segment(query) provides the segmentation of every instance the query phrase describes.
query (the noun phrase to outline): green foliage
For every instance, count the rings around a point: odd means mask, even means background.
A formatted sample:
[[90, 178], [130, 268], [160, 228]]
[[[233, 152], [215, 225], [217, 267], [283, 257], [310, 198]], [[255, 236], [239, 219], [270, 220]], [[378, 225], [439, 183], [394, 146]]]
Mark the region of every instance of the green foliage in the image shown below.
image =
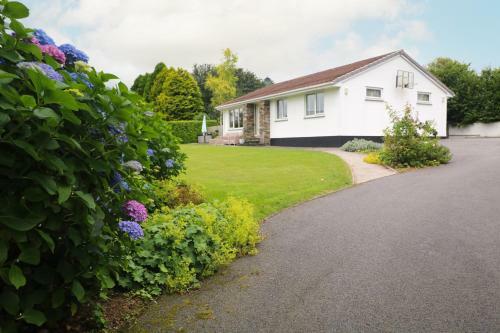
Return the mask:
[[[117, 77], [90, 68], [84, 73], [92, 87], [72, 80], [66, 72], [75, 72], [77, 68], [67, 65], [63, 70], [52, 58], [45, 56], [44, 60], [65, 77], [64, 83], [51, 80], [40, 71], [17, 66], [20, 61], [42, 61], [39, 50], [27, 41], [32, 31], [23, 28], [16, 19], [27, 16], [27, 9], [19, 3], [2, 1], [3, 8], [0, 12], [0, 158], [0, 194], [3, 199], [0, 211], [0, 327], [6, 331], [16, 331], [32, 325], [39, 326], [44, 325], [53, 331], [56, 324], [76, 313], [82, 303], [95, 301], [99, 294], [114, 286], [114, 278], [121, 265], [122, 238], [117, 229], [123, 201], [129, 198], [139, 199], [145, 196], [144, 189], [155, 178], [165, 179], [177, 175], [182, 169], [183, 155], [178, 152], [178, 147], [165, 122], [160, 117], [147, 113], [138, 103], [141, 99], [121, 83], [109, 89], [109, 81]], [[130, 186], [131, 192], [114, 192], [110, 185], [114, 171], [121, 173]], [[146, 168], [142, 175], [137, 175], [124, 168], [121, 161], [138, 160]], [[176, 160], [174, 166], [168, 168], [165, 164], [167, 159]], [[156, 153], [150, 157], [146, 152], [151, 147]], [[9, 19], [11, 30], [4, 24]], [[36, 331], [32, 326], [26, 331]]]
[[384, 146], [380, 154], [380, 160], [385, 164], [396, 168], [433, 166], [449, 162], [451, 158], [451, 154], [448, 148], [440, 145], [437, 136], [437, 132], [429, 121], [422, 123], [417, 118], [412, 115], [411, 106], [406, 106], [401, 117], [393, 110], [389, 109], [389, 113], [392, 121], [392, 127], [385, 129]]
[[158, 75], [164, 69], [168, 67], [163, 63], [158, 63], [155, 67], [153, 73], [147, 73], [140, 75], [135, 79], [134, 83], [131, 88], [131, 90], [136, 92], [144, 98], [147, 102], [151, 102], [155, 99], [151, 95], [151, 90]]
[[[197, 136], [201, 135], [202, 121], [169, 121], [168, 123], [170, 126], [172, 134], [180, 139], [182, 143], [194, 143], [198, 142]], [[207, 127], [213, 126], [217, 126], [217, 121], [213, 120], [207, 120]]]
[[482, 122], [486, 123], [491, 122], [500, 121], [500, 68], [493, 69], [489, 68], [484, 69], [479, 75], [470, 68], [470, 64], [461, 63], [455, 60], [447, 58], [438, 58], [428, 65], [429, 71], [437, 77], [453, 91], [456, 96], [448, 100], [448, 120], [451, 125], [464, 125], [476, 122]]
[[211, 101], [213, 108], [235, 97], [237, 92], [236, 86], [237, 82], [236, 71], [236, 65], [238, 58], [229, 48], [224, 50], [224, 59], [222, 63], [216, 66], [216, 75], [210, 74], [206, 80], [205, 86], [212, 92], [212, 99]]
[[206, 80], [209, 75], [216, 75], [215, 66], [208, 64], [195, 64], [192, 71], [192, 75], [196, 81], [201, 93], [205, 111], [210, 119], [217, 119], [217, 113], [211, 103], [212, 96], [212, 92], [206, 87]]
[[236, 97], [241, 96], [258, 89], [264, 87], [265, 85], [264, 81], [258, 78], [256, 74], [250, 71], [240, 68], [236, 68], [235, 74], [237, 78], [236, 91]]
[[154, 196], [155, 206], [159, 208], [165, 207], [174, 208], [191, 204], [200, 204], [205, 201], [203, 196], [199, 190], [195, 187], [182, 181], [166, 180], [160, 180], [153, 183], [154, 189]]
[[150, 98], [153, 100], [156, 111], [161, 113], [168, 120], [192, 120], [195, 115], [204, 111], [203, 104], [200, 91], [196, 82], [189, 72], [180, 68], [176, 69], [170, 68], [165, 68], [157, 76], [150, 92]]
[[253, 216], [253, 207], [246, 202], [230, 198], [226, 202], [210, 204], [192, 205], [171, 210], [166, 208], [153, 214], [145, 225], [145, 237], [135, 243], [132, 251], [127, 257], [127, 261], [120, 282], [121, 286], [130, 289], [142, 288], [151, 295], [159, 295], [163, 289], [171, 292], [186, 290], [199, 284], [199, 279], [211, 275], [222, 265], [229, 264], [236, 256], [256, 252], [256, 244], [260, 241], [259, 224]]
[[354, 139], [349, 141], [344, 144], [340, 149], [345, 151], [352, 152], [367, 152], [379, 150], [382, 148], [382, 144], [372, 141], [364, 139], [360, 139], [356, 138]]

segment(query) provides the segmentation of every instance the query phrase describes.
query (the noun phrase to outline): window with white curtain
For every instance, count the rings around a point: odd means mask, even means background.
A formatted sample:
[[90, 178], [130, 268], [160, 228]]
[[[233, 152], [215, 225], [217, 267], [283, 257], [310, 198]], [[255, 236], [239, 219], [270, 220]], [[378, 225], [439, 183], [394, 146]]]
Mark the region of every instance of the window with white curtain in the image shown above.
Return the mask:
[[280, 99], [281, 100], [277, 100], [277, 108], [276, 119], [279, 120], [283, 120], [287, 119], [287, 104], [286, 100]]
[[229, 112], [229, 128], [232, 129], [239, 129], [243, 128], [243, 110], [241, 109], [234, 109]]
[[306, 97], [306, 117], [308, 116], [323, 115], [324, 113], [324, 93], [316, 93], [312, 94], [307, 94]]
[[366, 90], [366, 99], [373, 100], [381, 100], [382, 98], [382, 88], [367, 87]]

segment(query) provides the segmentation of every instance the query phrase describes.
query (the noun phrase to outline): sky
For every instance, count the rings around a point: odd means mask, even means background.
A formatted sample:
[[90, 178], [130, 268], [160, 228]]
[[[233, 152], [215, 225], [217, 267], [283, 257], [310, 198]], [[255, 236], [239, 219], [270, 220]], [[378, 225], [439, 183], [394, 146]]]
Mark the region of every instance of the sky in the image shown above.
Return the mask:
[[221, 61], [223, 48], [229, 48], [239, 56], [238, 66], [255, 72], [260, 78], [269, 77], [277, 82], [393, 51], [404, 49], [419, 62], [424, 65], [441, 56], [450, 57], [470, 64], [477, 71], [487, 66], [500, 67], [500, 1], [492, 0], [301, 0], [104, 0], [19, 0], [30, 7], [30, 17], [24, 20], [25, 26], [44, 29], [58, 44], [71, 43], [89, 55], [91, 64], [97, 68], [118, 75], [126, 84], [131, 84], [137, 75], [152, 71], [156, 63], [163, 62], [167, 65], [191, 70], [195, 63], [217, 63]]

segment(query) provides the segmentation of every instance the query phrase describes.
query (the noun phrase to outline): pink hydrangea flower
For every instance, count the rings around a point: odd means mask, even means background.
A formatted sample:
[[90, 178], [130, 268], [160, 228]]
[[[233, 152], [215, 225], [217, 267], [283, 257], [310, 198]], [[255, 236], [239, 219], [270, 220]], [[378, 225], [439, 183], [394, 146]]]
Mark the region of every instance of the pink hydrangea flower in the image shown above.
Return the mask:
[[46, 54], [53, 57], [56, 61], [62, 64], [66, 63], [66, 57], [64, 53], [56, 46], [51, 44], [43, 45], [34, 37], [32, 39], [31, 37], [31, 42], [39, 47], [43, 54]]
[[124, 204], [123, 209], [124, 213], [131, 217], [134, 221], [138, 222], [142, 222], [147, 219], [148, 215], [147, 210], [143, 204], [135, 200], [129, 200]]

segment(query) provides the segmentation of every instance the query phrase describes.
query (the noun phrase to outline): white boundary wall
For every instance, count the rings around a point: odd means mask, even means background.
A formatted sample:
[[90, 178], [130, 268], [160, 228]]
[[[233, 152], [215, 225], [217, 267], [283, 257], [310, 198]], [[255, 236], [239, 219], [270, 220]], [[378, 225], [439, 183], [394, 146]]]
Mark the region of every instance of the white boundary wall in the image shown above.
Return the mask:
[[476, 123], [469, 125], [461, 127], [456, 127], [450, 126], [449, 131], [449, 136], [468, 136], [491, 137], [500, 137], [500, 122], [496, 122], [492, 123]]

